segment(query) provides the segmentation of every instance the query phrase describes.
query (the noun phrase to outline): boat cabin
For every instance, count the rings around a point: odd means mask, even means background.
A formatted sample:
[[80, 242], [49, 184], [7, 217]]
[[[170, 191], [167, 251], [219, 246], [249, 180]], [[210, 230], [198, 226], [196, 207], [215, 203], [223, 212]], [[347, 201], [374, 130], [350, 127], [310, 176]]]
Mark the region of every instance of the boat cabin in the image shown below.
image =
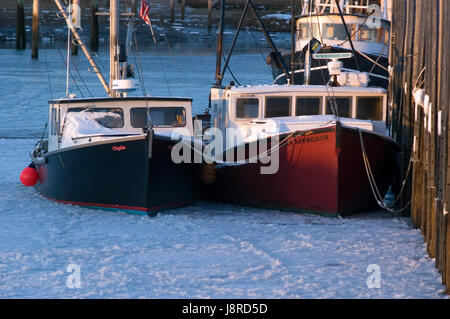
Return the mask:
[[[344, 14], [365, 15], [372, 15], [374, 14], [388, 20], [392, 20], [392, 16], [393, 0], [340, 0], [340, 7]], [[339, 14], [339, 10], [334, 0], [304, 0], [303, 3], [302, 15], [312, 15], [332, 13]]]
[[130, 97], [123, 97], [119, 98], [67, 99], [49, 100], [49, 143], [48, 150], [53, 151], [63, 148], [108, 139], [143, 134], [147, 123], [147, 110], [153, 130], [157, 134], [169, 136], [174, 129], [181, 129], [193, 136], [192, 111], [192, 99], [188, 98]]
[[[319, 40], [323, 45], [344, 47], [342, 48], [351, 49], [344, 26], [342, 23], [341, 17], [337, 14], [326, 14], [322, 15], [303, 16], [297, 20], [296, 51], [300, 51], [307, 46], [312, 38]], [[368, 23], [368, 17], [361, 15], [351, 15], [345, 14], [344, 18], [347, 24], [348, 30], [352, 37], [352, 41], [356, 50], [366, 53], [377, 55], [381, 55], [387, 57], [389, 52], [390, 32], [390, 21], [383, 19], [379, 19], [379, 24], [373, 24]]]
[[386, 135], [387, 103], [387, 91], [380, 88], [331, 87], [323, 86], [282, 86], [274, 85], [272, 86], [238, 87], [224, 88], [226, 89], [215, 88], [211, 89], [211, 123], [213, 127], [223, 130], [227, 128], [240, 128], [244, 137], [248, 135], [249, 126], [276, 122], [279, 131], [307, 130], [336, 120], [332, 105], [336, 102], [339, 120], [346, 124]]

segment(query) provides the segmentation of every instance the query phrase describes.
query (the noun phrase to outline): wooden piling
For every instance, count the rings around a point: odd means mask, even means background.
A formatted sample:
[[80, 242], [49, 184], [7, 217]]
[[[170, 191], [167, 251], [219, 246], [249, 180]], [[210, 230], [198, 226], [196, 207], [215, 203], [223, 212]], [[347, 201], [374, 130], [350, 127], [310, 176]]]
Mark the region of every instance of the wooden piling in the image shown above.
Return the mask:
[[180, 0], [181, 12], [181, 20], [184, 20], [185, 18], [185, 12], [186, 0]]
[[130, 3], [131, 11], [132, 13], [137, 14], [137, 0], [131, 0], [131, 5]]
[[212, 27], [212, 14], [213, 0], [208, 0], [208, 32], [210, 32]]
[[33, 0], [33, 7], [32, 28], [32, 41], [31, 52], [31, 56], [34, 60], [38, 58], [39, 44], [39, 0]]
[[26, 41], [25, 24], [24, 5], [23, 0], [17, 0], [17, 13], [16, 34], [16, 49], [21, 50], [26, 49]]
[[445, 217], [446, 226], [447, 230], [446, 235], [446, 255], [445, 260], [446, 260], [445, 264], [444, 273], [444, 281], [446, 285], [446, 290], [447, 294], [450, 294], [450, 230], [450, 219], [448, 215], [448, 213]]
[[98, 0], [92, 0], [91, 3], [90, 9], [91, 9], [90, 23], [91, 27], [90, 32], [90, 49], [93, 51], [98, 51], [99, 47], [99, 22], [97, 13], [98, 11]]
[[175, 19], [175, 0], [170, 0], [170, 4], [169, 2], [170, 8], [170, 23], [173, 23]]

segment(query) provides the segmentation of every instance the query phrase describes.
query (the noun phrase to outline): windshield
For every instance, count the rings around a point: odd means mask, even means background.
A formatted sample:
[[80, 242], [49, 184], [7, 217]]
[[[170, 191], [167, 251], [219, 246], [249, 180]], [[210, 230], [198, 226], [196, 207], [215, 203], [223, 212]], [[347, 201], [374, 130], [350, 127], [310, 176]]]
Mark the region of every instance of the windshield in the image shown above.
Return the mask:
[[[185, 108], [181, 107], [151, 107], [149, 110], [149, 115], [151, 123], [154, 127], [182, 127], [186, 126], [186, 112]], [[142, 108], [132, 108], [130, 113], [131, 119], [131, 123], [132, 127], [137, 128], [145, 128], [147, 121], [147, 108], [140, 107]]]
[[120, 108], [94, 108], [82, 107], [80, 108], [71, 108], [67, 111], [70, 113], [78, 112], [79, 113], [83, 112], [89, 114], [91, 118], [104, 127], [113, 129], [116, 128], [124, 128], [124, 121], [123, 110]]

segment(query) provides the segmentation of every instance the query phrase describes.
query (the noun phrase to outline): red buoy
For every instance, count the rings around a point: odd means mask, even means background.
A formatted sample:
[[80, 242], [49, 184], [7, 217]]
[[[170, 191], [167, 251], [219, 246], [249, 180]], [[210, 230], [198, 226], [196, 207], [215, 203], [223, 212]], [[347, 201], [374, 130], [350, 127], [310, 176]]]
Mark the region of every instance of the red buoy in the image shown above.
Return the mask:
[[28, 166], [28, 167], [24, 169], [20, 175], [20, 180], [24, 186], [30, 187], [35, 186], [39, 178], [39, 176], [35, 166], [34, 163], [33, 163]]

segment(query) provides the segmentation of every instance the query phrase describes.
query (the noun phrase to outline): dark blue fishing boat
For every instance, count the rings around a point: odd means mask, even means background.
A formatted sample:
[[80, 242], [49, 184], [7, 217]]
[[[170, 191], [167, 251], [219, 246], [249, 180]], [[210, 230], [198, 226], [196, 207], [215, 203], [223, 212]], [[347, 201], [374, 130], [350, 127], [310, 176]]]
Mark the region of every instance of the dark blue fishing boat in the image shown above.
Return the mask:
[[[122, 55], [118, 55], [118, 0], [111, 0], [111, 17], [110, 84], [106, 82], [83, 43], [70, 16], [63, 7], [60, 0], [55, 0], [76, 42], [80, 45], [98, 76], [109, 97], [89, 98], [78, 98], [70, 93], [67, 85], [67, 97], [49, 101], [49, 112], [48, 139], [39, 141], [32, 154], [32, 165], [22, 173], [21, 180], [28, 186], [34, 186], [37, 191], [47, 198], [62, 203], [111, 210], [120, 210], [141, 214], [151, 214], [166, 209], [188, 205], [194, 201], [196, 167], [192, 164], [177, 164], [171, 159], [172, 148], [178, 142], [171, 139], [172, 133], [177, 130], [190, 137], [193, 133], [192, 112], [192, 99], [186, 98], [144, 96], [133, 97], [127, 95], [137, 88], [136, 81], [129, 77], [130, 69]], [[130, 19], [128, 35], [133, 34], [134, 23]]]

